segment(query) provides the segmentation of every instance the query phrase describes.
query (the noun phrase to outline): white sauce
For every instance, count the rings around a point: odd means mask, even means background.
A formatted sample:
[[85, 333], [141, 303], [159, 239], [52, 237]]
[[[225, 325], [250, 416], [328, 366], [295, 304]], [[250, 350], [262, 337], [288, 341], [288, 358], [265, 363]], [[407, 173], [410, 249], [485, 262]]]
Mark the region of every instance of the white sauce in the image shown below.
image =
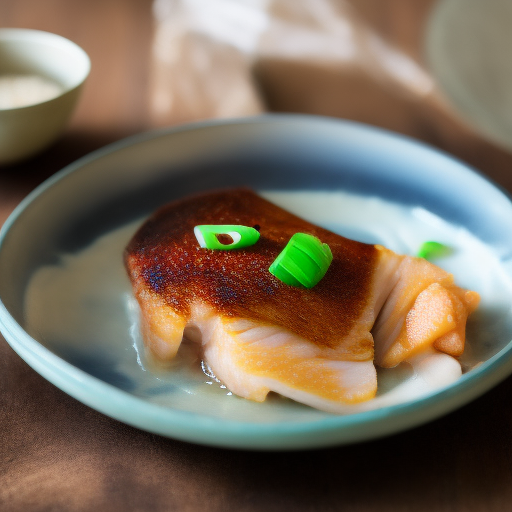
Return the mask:
[[[89, 247], [76, 254], [64, 254], [59, 265], [40, 268], [31, 280], [26, 297], [26, 327], [38, 340], [75, 365], [102, 379], [145, 399], [179, 409], [197, 411], [215, 416], [263, 422], [287, 420], [290, 409], [306, 421], [323, 413], [281, 398], [269, 397], [263, 405], [234, 397], [219, 381], [201, 370], [201, 362], [194, 346], [184, 343], [177, 359], [167, 370], [147, 371], [147, 364], [143, 356], [138, 328], [138, 311], [122, 261], [123, 249], [142, 220], [120, 228], [100, 238]], [[478, 311], [472, 316], [468, 325], [466, 350], [459, 362], [448, 355], [432, 352], [424, 354], [395, 368], [378, 370], [379, 389], [377, 397], [372, 401], [353, 407], [354, 412], [413, 400], [442, 388], [458, 379], [463, 371], [468, 371], [500, 350], [512, 339], [512, 325], [510, 312], [512, 301], [512, 286], [510, 271], [491, 247], [483, 243], [463, 228], [452, 225], [423, 209], [403, 207], [380, 199], [363, 197], [341, 192], [270, 192], [261, 194], [292, 212], [341, 234], [364, 242], [379, 243], [401, 254], [414, 254], [425, 240], [436, 240], [455, 248], [454, 254], [435, 262], [455, 275], [457, 284], [480, 293], [482, 301]]]
[[58, 96], [62, 93], [63, 88], [60, 84], [39, 75], [0, 75], [0, 109], [9, 109], [29, 106], [49, 100]]

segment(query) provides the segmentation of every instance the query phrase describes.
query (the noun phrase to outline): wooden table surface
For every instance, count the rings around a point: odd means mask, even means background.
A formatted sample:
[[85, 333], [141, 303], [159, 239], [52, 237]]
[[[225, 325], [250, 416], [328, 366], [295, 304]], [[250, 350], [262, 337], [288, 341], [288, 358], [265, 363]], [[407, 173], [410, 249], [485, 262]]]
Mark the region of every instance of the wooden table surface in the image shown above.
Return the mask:
[[[294, 453], [258, 453], [210, 448], [159, 437], [121, 424], [77, 402], [33, 372], [0, 337], [0, 511], [148, 510], [219, 511], [447, 511], [512, 511], [512, 377], [474, 402], [434, 422], [395, 436], [350, 446]], [[42, 29], [68, 37], [84, 48], [92, 60], [92, 71], [78, 108], [65, 134], [53, 147], [29, 161], [0, 169], [0, 225], [22, 198], [47, 177], [79, 157], [112, 141], [156, 126], [150, 112], [151, 48], [154, 28], [150, 0], [0, 0], [0, 26]], [[298, 83], [284, 91], [281, 78], [297, 69], [267, 60], [256, 67], [262, 93], [270, 110], [299, 111], [346, 117], [396, 130], [432, 144], [468, 162], [512, 192], [512, 155], [482, 139], [459, 121], [438, 100], [397, 95], [374, 82], [349, 90], [346, 101], [329, 108], [313, 101]], [[364, 23], [422, 64], [422, 37], [433, 0], [358, 0], [353, 2]], [[311, 78], [317, 88], [328, 87], [329, 78], [319, 70]]]

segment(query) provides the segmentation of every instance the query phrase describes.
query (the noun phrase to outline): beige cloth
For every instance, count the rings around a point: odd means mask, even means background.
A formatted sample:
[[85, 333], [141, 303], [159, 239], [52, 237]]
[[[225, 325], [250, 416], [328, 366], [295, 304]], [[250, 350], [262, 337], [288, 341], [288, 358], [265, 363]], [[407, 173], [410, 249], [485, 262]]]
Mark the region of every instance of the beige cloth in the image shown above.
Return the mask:
[[384, 97], [392, 97], [390, 109], [401, 96], [413, 102], [435, 95], [432, 79], [412, 58], [390, 45], [363, 21], [347, 0], [156, 0], [154, 6], [156, 29], [153, 47], [151, 108], [156, 124], [166, 125], [215, 117], [231, 117], [253, 115], [269, 109], [314, 113], [350, 117], [354, 110], [352, 100], [354, 91], [365, 92], [368, 99], [367, 110], [382, 107]]

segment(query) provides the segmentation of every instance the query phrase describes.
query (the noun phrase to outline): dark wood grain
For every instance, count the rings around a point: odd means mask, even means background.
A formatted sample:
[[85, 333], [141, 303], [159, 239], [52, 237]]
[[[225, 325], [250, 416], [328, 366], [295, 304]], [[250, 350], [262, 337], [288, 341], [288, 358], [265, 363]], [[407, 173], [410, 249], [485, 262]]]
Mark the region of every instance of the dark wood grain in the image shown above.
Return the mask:
[[[24, 363], [4, 341], [0, 339], [0, 510], [11, 511], [142, 511], [310, 511], [399, 512], [422, 511], [454, 512], [507, 511], [512, 509], [512, 381], [511, 377], [471, 404], [426, 425], [388, 438], [351, 446], [295, 453], [255, 453], [208, 448], [166, 439], [128, 427], [77, 402], [44, 380]], [[73, 121], [60, 141], [41, 155], [19, 165], [0, 169], [0, 224], [23, 197], [48, 176], [79, 157], [117, 139], [152, 127], [149, 105], [150, 50], [152, 41], [151, 1], [140, 0], [0, 0], [0, 24], [4, 27], [34, 28], [58, 33], [75, 41], [87, 51], [93, 61], [91, 74]], [[328, 109], [299, 82], [305, 71], [297, 65], [269, 60], [258, 63], [257, 72], [265, 99], [272, 110], [313, 112], [365, 121], [416, 137], [463, 159], [512, 192], [512, 155], [477, 136], [474, 131], [456, 118], [439, 97], [421, 100], [393, 93], [363, 76], [349, 83], [313, 63], [305, 70], [320, 92], [343, 86], [347, 98]], [[358, 0], [353, 2], [363, 20], [374, 30], [421, 63], [423, 26], [434, 0]], [[294, 73], [298, 78], [291, 89], [282, 89]]]

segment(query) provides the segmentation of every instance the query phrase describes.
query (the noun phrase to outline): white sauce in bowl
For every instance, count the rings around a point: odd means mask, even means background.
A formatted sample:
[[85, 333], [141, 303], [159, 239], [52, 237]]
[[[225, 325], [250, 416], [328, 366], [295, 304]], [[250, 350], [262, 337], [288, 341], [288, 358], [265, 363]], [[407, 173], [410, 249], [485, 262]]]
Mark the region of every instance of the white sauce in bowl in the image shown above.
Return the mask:
[[[220, 382], [203, 370], [195, 347], [184, 342], [176, 361], [165, 370], [149, 371], [144, 357], [138, 327], [138, 311], [122, 261], [123, 250], [142, 220], [118, 229], [98, 239], [89, 247], [75, 254], [63, 254], [59, 264], [40, 268], [29, 282], [25, 302], [26, 330], [36, 339], [65, 359], [85, 371], [130, 393], [169, 407], [236, 419], [262, 422], [286, 420], [286, 411], [291, 407], [301, 412], [305, 421], [326, 414], [272, 395], [262, 405], [233, 396]], [[511, 263], [503, 260], [494, 248], [485, 244], [463, 228], [455, 226], [420, 208], [405, 207], [387, 201], [340, 192], [267, 192], [262, 195], [292, 212], [345, 236], [369, 243], [379, 243], [401, 254], [414, 254], [425, 240], [439, 241], [455, 248], [452, 255], [434, 262], [453, 274], [458, 285], [481, 293], [481, 305], [468, 322], [466, 351], [459, 361], [447, 355], [433, 352], [415, 358], [392, 369], [378, 369], [379, 392], [375, 400], [349, 408], [354, 412], [405, 402], [432, 393], [457, 380], [463, 372], [467, 372], [502, 349], [512, 338], [512, 324], [510, 312], [512, 301]]]
[[63, 91], [63, 87], [58, 83], [41, 76], [32, 74], [30, 75], [0, 75], [0, 109], [10, 109], [24, 107], [37, 104], [58, 97]]

